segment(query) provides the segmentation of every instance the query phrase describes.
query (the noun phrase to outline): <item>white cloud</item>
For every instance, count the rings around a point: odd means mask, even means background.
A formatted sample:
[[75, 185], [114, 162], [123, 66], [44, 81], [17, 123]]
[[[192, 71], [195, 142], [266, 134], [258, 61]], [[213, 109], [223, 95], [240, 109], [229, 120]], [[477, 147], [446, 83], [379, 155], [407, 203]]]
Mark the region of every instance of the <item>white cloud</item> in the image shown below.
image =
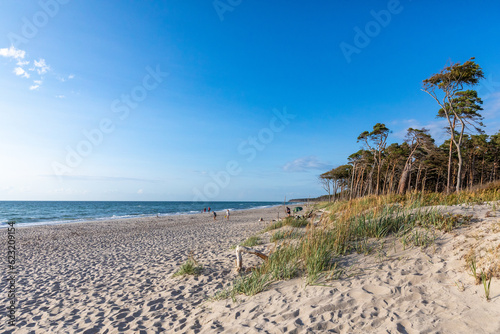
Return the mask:
[[137, 192], [137, 194], [143, 194], [143, 189], [139, 189]]
[[42, 84], [42, 80], [34, 80], [33, 83], [33, 85], [28, 89], [33, 90], [38, 90], [38, 89], [41, 85]]
[[[26, 51], [17, 49], [12, 46], [8, 48], [0, 48], [0, 56], [16, 60], [16, 65], [13, 70], [14, 74], [22, 78], [31, 78], [38, 77], [39, 80], [34, 80], [33, 84], [28, 88], [31, 90], [38, 90], [42, 84], [43, 75], [47, 73], [52, 70], [50, 66], [47, 63], [45, 59], [41, 58], [32, 62], [28, 59], [25, 59], [26, 55]], [[55, 77], [63, 82], [72, 79], [76, 76], [73, 74], [71, 74], [63, 78], [59, 77]]]
[[43, 74], [44, 74], [50, 70], [50, 66], [47, 65], [45, 59], [42, 59], [42, 57], [39, 61], [35, 60], [34, 62], [34, 66], [36, 66], [30, 70], [36, 70], [40, 75]]
[[18, 76], [24, 77], [25, 78], [29, 78], [30, 76], [30, 74], [26, 72], [23, 68], [19, 67], [17, 67], [14, 69], [14, 73]]
[[18, 60], [16, 64], [17, 65], [21, 67], [24, 66], [29, 65], [30, 61], [28, 61]]
[[9, 48], [4, 48], [0, 49], [0, 56], [7, 57], [7, 58], [22, 59], [25, 57], [26, 52], [22, 50], [16, 49], [16, 48], [12, 46]]
[[67, 97], [64, 95], [57, 95], [54, 97], [61, 99], [63, 99]]
[[287, 172], [305, 172], [309, 170], [322, 170], [326, 171], [332, 168], [332, 165], [324, 162], [319, 161], [317, 157], [313, 156], [308, 156], [306, 157], [298, 158], [293, 161], [289, 162], [283, 166], [283, 170]]
[[428, 130], [432, 138], [436, 141], [436, 145], [440, 146], [439, 145], [449, 138], [449, 136], [445, 129], [448, 125], [447, 119], [440, 119], [423, 124], [418, 121], [413, 119], [407, 120], [399, 120], [393, 124], [403, 126], [393, 132], [392, 136], [400, 140], [405, 140], [408, 128], [420, 129], [424, 128]]
[[73, 79], [76, 76], [72, 74], [71, 74], [66, 77], [64, 77], [58, 76], [57, 79], [58, 80], [62, 82], [67, 82], [65, 81]]

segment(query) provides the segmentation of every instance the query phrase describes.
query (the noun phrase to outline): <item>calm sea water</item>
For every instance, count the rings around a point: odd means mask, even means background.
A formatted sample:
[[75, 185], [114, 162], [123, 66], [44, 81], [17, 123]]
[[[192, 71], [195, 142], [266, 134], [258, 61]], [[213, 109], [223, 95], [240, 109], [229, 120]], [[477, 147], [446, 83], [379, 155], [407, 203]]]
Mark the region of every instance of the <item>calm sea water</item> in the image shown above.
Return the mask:
[[196, 202], [134, 202], [112, 201], [0, 201], [0, 227], [7, 227], [7, 222], [13, 220], [20, 226], [27, 226], [37, 224], [55, 224], [69, 222], [116, 219], [138, 217], [156, 216], [158, 213], [160, 216], [199, 213], [203, 210], [204, 206], [209, 207], [213, 210], [220, 211], [228, 209], [233, 210], [239, 210], [270, 207], [281, 204], [277, 202], [212, 202], [207, 204]]

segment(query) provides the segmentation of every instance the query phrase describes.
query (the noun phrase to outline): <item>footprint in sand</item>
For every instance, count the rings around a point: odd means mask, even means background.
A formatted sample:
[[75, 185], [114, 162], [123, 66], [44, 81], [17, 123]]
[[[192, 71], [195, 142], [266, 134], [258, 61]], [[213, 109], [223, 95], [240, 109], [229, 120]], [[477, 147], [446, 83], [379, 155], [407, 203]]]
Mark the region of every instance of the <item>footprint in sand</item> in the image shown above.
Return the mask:
[[362, 291], [363, 290], [371, 294], [378, 295], [386, 295], [391, 293], [391, 289], [387, 287], [383, 286], [375, 285], [366, 285], [362, 287]]

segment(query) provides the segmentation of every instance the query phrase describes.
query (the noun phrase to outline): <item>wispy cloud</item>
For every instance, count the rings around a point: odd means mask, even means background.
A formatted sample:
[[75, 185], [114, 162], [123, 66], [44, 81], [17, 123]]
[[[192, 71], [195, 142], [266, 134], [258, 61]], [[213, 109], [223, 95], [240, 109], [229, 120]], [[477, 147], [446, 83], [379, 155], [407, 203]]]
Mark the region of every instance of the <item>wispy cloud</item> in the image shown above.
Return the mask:
[[13, 72], [18, 76], [24, 77], [25, 78], [29, 78], [30, 76], [30, 74], [26, 72], [23, 68], [19, 67], [15, 67]]
[[29, 65], [30, 61], [27, 61], [19, 60], [16, 62], [16, 66], [17, 65], [21, 67], [28, 65]]
[[[16, 65], [13, 69], [13, 73], [17, 76], [27, 79], [34, 79], [33, 84], [29, 86], [29, 90], [38, 90], [42, 86], [44, 75], [52, 71], [51, 67], [43, 57], [32, 61], [28, 60], [26, 51], [18, 49], [13, 46], [6, 48], [0, 48], [0, 57], [4, 57], [16, 61]], [[57, 79], [62, 82], [73, 79], [76, 75], [70, 74], [67, 76], [56, 76]]]
[[33, 90], [38, 90], [41, 84], [42, 84], [42, 80], [34, 80], [33, 85], [28, 89]]
[[311, 170], [327, 170], [332, 168], [332, 165], [325, 162], [320, 161], [317, 157], [313, 156], [309, 156], [305, 157], [299, 158], [287, 163], [283, 167], [284, 172], [305, 172]]
[[74, 78], [76, 76], [73, 74], [71, 74], [66, 77], [62, 76], [58, 76], [57, 79], [58, 80], [61, 82], [65, 82]]
[[17, 60], [22, 59], [24, 59], [26, 52], [22, 50], [17, 49], [13, 46], [12, 46], [8, 48], [0, 48], [0, 56], [2, 56], [8, 58], [12, 58]]
[[47, 65], [45, 59], [40, 58], [37, 62], [37, 60], [34, 61], [34, 68], [31, 70], [36, 70], [39, 75], [45, 74], [46, 73], [50, 70], [50, 66]]
[[435, 139], [437, 143], [442, 142], [448, 138], [445, 128], [448, 124], [445, 119], [439, 119], [423, 124], [417, 120], [413, 119], [409, 119], [407, 120], [398, 120], [391, 123], [396, 128], [392, 135], [394, 137], [400, 140], [404, 140], [406, 136], [408, 128], [420, 129], [424, 128], [428, 130], [431, 136]]

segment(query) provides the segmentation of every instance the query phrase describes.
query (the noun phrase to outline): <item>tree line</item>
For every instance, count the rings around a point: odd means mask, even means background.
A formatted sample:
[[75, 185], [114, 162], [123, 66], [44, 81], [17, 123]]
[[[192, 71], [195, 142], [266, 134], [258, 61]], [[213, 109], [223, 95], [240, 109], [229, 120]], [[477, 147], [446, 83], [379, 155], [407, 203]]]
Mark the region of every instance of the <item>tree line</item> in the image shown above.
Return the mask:
[[331, 200], [332, 196], [350, 199], [367, 195], [396, 193], [403, 194], [408, 191], [457, 192], [465, 188], [469, 188], [499, 179], [500, 131], [490, 136], [484, 133], [481, 113], [483, 102], [473, 88], [485, 77], [481, 68], [472, 58], [462, 64], [457, 63], [446, 66], [438, 73], [423, 81], [422, 90], [437, 102], [437, 117], [446, 119], [447, 125], [444, 129], [450, 137], [438, 147], [427, 129], [407, 129], [405, 140], [401, 143], [387, 144], [387, 139], [391, 131], [382, 123], [376, 123], [371, 131], [364, 131], [356, 139], [363, 144], [363, 148], [348, 157], [348, 163], [321, 174], [319, 180]]

